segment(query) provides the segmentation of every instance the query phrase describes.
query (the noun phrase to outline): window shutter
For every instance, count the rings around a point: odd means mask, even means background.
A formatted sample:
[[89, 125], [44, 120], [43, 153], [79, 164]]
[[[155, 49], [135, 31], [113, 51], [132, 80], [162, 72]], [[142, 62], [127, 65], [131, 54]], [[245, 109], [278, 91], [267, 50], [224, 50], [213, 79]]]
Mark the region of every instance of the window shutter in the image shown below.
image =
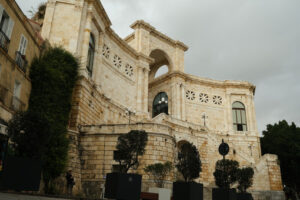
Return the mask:
[[4, 9], [0, 3], [0, 21], [1, 21]]
[[11, 37], [12, 32], [14, 24], [14, 22], [10, 17], [9, 19], [8, 28], [6, 32], [7, 37], [10, 39]]
[[19, 52], [23, 55], [25, 55], [28, 41], [25, 37], [24, 35], [21, 35], [20, 43], [19, 48]]
[[24, 40], [23, 49], [22, 55], [25, 55], [26, 54], [26, 50], [28, 41], [24, 36]]

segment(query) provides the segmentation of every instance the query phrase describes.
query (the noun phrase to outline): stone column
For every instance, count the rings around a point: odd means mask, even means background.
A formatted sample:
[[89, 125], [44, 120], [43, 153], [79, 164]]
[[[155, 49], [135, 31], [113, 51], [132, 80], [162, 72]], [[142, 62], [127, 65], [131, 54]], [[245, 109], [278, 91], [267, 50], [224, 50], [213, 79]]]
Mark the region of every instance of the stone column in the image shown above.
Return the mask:
[[185, 91], [184, 84], [182, 83], [180, 84], [181, 94], [181, 120], [184, 120], [182, 121], [186, 120], [185, 105]]
[[148, 111], [148, 89], [149, 85], [148, 87], [149, 70], [145, 68], [143, 70], [144, 82], [143, 93], [144, 91], [143, 100], [143, 112], [147, 113]]
[[175, 85], [176, 91], [176, 102], [178, 102], [176, 106], [176, 118], [181, 119], [182, 119], [181, 112], [181, 108], [180, 110], [181, 104], [181, 92], [180, 83], [177, 82]]
[[55, 6], [55, 2], [53, 1], [48, 1], [47, 6], [46, 12], [44, 18], [43, 25], [42, 29], [41, 34], [44, 39], [48, 39], [51, 43], [51, 39], [50, 36], [51, 30], [54, 14]]
[[87, 56], [88, 52], [89, 44], [91, 30], [92, 12], [92, 11], [89, 7], [88, 9], [85, 26], [84, 30], [82, 43], [81, 56], [82, 64], [80, 68], [80, 73], [88, 77], [86, 68], [87, 60]]
[[230, 92], [229, 95], [226, 90], [226, 99], [225, 116], [225, 130], [227, 130], [229, 132], [233, 132], [233, 128], [232, 111], [231, 106], [232, 102], [231, 101], [231, 96]]
[[102, 32], [99, 33], [98, 41], [96, 47], [97, 47], [95, 59], [97, 61], [94, 63], [95, 75], [95, 79], [96, 85], [101, 87], [101, 74], [103, 63], [102, 49], [104, 42], [104, 33]]
[[[169, 98], [169, 113], [170, 113], [172, 117], [177, 118], [178, 118], [177, 108], [180, 104], [181, 103], [177, 101], [177, 94], [175, 78], [173, 77], [171, 80], [171, 96]], [[170, 102], [171, 104], [171, 111], [170, 108]]]
[[143, 69], [140, 65], [140, 63], [137, 69], [137, 91], [136, 106], [137, 112], [142, 112], [143, 110], [142, 104], [143, 102], [143, 84], [144, 86], [143, 79]]

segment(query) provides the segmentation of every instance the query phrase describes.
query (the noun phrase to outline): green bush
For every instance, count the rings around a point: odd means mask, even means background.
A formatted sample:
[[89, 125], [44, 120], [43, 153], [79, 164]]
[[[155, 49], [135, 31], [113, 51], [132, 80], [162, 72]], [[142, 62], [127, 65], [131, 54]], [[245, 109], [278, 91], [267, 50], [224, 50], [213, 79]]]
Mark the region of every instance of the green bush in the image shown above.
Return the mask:
[[153, 176], [155, 182], [157, 187], [162, 188], [163, 188], [163, 183], [166, 177], [172, 169], [173, 167], [171, 162], [166, 162], [164, 163], [157, 163], [150, 165], [146, 166], [144, 170], [145, 172], [151, 176]]
[[138, 157], [143, 155], [145, 153], [145, 149], [148, 139], [148, 133], [143, 130], [133, 130], [128, 133], [120, 136], [118, 138], [118, 143], [116, 147], [117, 149], [115, 152], [115, 160], [119, 161], [120, 171], [122, 173], [127, 173], [130, 168], [136, 168], [139, 166], [139, 162]]
[[195, 179], [199, 177], [199, 173], [201, 172], [201, 164], [200, 157], [199, 153], [197, 149], [193, 144], [189, 143], [184, 143], [181, 147], [179, 152], [178, 153], [178, 162], [176, 165], [176, 167], [181, 174], [183, 175], [185, 182], [193, 181]]
[[237, 174], [238, 180], [237, 180], [239, 185], [237, 186], [238, 190], [242, 193], [246, 193], [246, 190], [250, 187], [251, 187], [253, 183], [253, 179], [254, 171], [251, 167], [245, 167], [247, 168], [242, 168], [238, 170]]
[[224, 159], [220, 160], [219, 160], [216, 162], [215, 171], [213, 174], [214, 176], [216, 185], [221, 188], [227, 189], [231, 188], [229, 187], [238, 180], [238, 176], [239, 164], [237, 161], [225, 159], [223, 160]]

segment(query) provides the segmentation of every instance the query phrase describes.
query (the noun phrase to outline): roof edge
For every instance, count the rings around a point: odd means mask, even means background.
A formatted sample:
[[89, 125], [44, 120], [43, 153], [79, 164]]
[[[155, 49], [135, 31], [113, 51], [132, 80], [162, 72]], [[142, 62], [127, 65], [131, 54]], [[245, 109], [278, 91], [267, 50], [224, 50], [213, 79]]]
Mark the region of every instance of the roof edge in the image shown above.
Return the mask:
[[146, 29], [146, 30], [164, 40], [165, 40], [175, 46], [180, 48], [184, 51], [187, 51], [189, 47], [182, 42], [177, 40], [174, 40], [166, 35], [160, 32], [154, 27], [148, 23], [143, 20], [137, 20], [131, 25], [130, 26], [131, 28], [135, 30], [135, 29], [142, 28]]

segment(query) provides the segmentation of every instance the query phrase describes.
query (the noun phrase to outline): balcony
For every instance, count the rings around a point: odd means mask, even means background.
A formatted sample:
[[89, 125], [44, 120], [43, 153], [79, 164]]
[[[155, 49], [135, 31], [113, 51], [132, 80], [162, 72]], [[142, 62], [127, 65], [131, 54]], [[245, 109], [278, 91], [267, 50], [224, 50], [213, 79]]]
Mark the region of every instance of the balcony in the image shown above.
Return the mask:
[[25, 55], [22, 55], [18, 50], [16, 53], [16, 63], [23, 72], [26, 73], [27, 61], [25, 58]]
[[25, 105], [18, 97], [14, 96], [13, 95], [12, 102], [12, 109], [15, 111], [24, 111], [25, 109]]
[[6, 35], [1, 29], [0, 32], [0, 46], [4, 51], [8, 52], [8, 48], [10, 41], [8, 37]]

